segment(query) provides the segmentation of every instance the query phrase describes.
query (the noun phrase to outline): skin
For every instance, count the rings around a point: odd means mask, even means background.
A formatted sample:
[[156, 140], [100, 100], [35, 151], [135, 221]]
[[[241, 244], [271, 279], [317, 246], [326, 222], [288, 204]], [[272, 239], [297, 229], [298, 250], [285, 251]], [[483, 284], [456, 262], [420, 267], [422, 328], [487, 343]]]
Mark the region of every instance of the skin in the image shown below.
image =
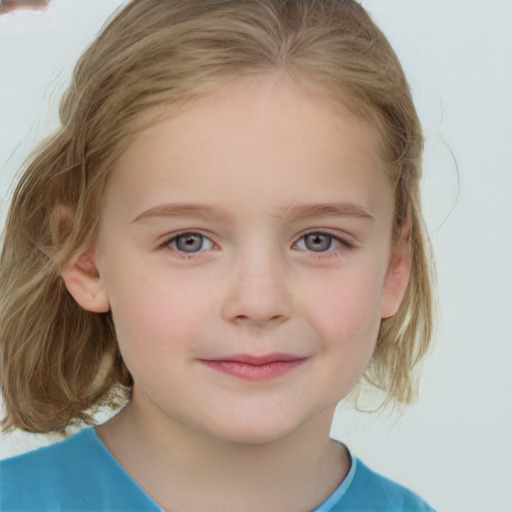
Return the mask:
[[[376, 137], [370, 126], [343, 107], [297, 87], [279, 75], [266, 75], [248, 82], [236, 82], [176, 113], [170, 111], [138, 136], [117, 164], [109, 181], [97, 244], [78, 256], [62, 275], [70, 292], [86, 310], [112, 312], [122, 356], [134, 379], [133, 399], [119, 415], [98, 430], [101, 439], [138, 483], [166, 510], [195, 511], [308, 511], [321, 504], [344, 478], [351, 464], [343, 447], [328, 437], [335, 405], [350, 392], [371, 360], [381, 319], [396, 313], [406, 287], [410, 268], [407, 230], [392, 244], [393, 190], [378, 158]], [[282, 352], [302, 359], [300, 364], [276, 378], [255, 380], [240, 379], [206, 363], [240, 354], [261, 356]]]

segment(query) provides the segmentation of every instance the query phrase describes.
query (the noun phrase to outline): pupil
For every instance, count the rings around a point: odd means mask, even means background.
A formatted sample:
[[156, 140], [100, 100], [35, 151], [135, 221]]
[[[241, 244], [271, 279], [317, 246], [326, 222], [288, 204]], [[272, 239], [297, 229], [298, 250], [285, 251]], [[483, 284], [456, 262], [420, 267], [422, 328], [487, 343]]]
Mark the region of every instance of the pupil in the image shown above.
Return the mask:
[[316, 234], [310, 234], [306, 236], [305, 243], [306, 246], [309, 250], [317, 252], [321, 252], [329, 249], [332, 241], [332, 237], [328, 235]]
[[202, 246], [202, 236], [193, 234], [186, 234], [178, 237], [176, 241], [176, 247], [181, 251], [190, 253], [198, 251]]

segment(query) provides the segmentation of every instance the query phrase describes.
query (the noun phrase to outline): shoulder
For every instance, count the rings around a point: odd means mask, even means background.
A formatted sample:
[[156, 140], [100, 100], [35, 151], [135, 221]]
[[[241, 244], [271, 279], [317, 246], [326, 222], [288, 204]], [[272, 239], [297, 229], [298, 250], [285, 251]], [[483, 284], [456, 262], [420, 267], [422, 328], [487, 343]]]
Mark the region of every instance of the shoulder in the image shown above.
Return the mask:
[[80, 494], [85, 479], [79, 477], [83, 472], [84, 466], [97, 458], [95, 451], [92, 429], [87, 429], [64, 441], [33, 451], [0, 462], [0, 477], [2, 510], [7, 509], [11, 503], [19, 505], [31, 501], [36, 502], [44, 500], [50, 502], [65, 491], [60, 492], [59, 487], [65, 485]]
[[373, 471], [358, 459], [354, 458], [353, 463], [355, 467], [352, 480], [340, 502], [340, 508], [334, 508], [332, 512], [349, 510], [355, 512], [436, 512], [424, 500], [411, 490]]
[[159, 510], [122, 469], [97, 437], [94, 429], [88, 428], [64, 441], [0, 462], [0, 511], [5, 512], [75, 510]]

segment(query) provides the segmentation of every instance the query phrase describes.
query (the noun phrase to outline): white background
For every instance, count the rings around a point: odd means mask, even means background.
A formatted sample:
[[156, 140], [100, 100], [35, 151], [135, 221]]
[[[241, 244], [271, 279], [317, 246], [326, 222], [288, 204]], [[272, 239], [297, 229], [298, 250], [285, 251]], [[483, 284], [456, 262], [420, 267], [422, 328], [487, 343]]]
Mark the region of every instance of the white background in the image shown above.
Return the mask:
[[[512, 74], [512, 2], [508, 0], [362, 0], [397, 51], [408, 76], [427, 137], [424, 192], [425, 214], [436, 254], [440, 313], [434, 348], [425, 365], [419, 401], [400, 416], [339, 411], [333, 429], [333, 436], [344, 440], [367, 464], [421, 493], [435, 507], [446, 512], [512, 512]], [[110, 14], [124, 0], [52, 0], [52, 8], [43, 13], [19, 13], [0, 16], [0, 168], [1, 214], [5, 212], [8, 193], [15, 172], [39, 140], [55, 128], [57, 104], [76, 60]], [[44, 438], [17, 434], [0, 437], [0, 458], [49, 442]]]

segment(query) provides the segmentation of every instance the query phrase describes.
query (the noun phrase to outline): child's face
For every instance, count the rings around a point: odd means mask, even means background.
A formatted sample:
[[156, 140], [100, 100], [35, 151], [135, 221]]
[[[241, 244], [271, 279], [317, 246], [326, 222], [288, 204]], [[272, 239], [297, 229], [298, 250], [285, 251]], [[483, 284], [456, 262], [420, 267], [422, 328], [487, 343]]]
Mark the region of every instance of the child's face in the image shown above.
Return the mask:
[[285, 436], [322, 412], [329, 412], [354, 387], [372, 357], [381, 318], [395, 313], [406, 285], [409, 271], [406, 242], [392, 247], [393, 189], [379, 163], [373, 131], [341, 105], [337, 107], [268, 77], [197, 103], [143, 132], [122, 157], [110, 180], [94, 262], [99, 274], [89, 301], [109, 300], [123, 358], [135, 381], [133, 401], [156, 418], [176, 422], [193, 430], [234, 441], [265, 442]]

